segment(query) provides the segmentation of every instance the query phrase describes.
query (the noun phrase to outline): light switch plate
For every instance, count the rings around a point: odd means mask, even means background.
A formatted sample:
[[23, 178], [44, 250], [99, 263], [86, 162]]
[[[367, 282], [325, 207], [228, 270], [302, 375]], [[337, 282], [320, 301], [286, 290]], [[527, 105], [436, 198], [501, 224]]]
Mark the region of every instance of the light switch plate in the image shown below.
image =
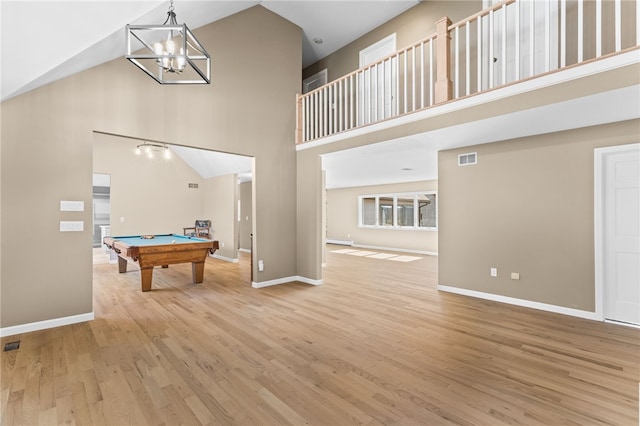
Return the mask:
[[66, 201], [62, 200], [64, 201], [60, 201], [60, 211], [84, 211], [84, 201]]
[[84, 231], [84, 221], [60, 221], [60, 232], [80, 232]]

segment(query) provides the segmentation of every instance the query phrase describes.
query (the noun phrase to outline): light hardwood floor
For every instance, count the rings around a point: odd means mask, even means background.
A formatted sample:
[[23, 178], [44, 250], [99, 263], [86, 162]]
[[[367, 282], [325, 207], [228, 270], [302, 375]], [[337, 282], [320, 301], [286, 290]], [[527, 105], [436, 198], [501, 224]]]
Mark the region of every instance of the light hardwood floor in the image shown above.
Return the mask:
[[638, 425], [640, 330], [437, 292], [437, 258], [429, 257], [406, 263], [329, 253], [321, 287], [296, 283], [260, 289], [251, 289], [247, 253], [238, 265], [208, 258], [203, 284], [191, 284], [191, 265], [173, 265], [166, 269], [155, 268], [152, 292], [141, 293], [139, 271], [117, 274], [117, 264], [99, 264], [94, 266], [94, 321], [1, 339], [3, 344], [20, 339], [20, 350], [2, 353], [1, 402], [2, 424], [169, 425], [185, 424], [294, 425], [400, 424], [405, 425], [488, 425], [511, 424], [546, 425]]

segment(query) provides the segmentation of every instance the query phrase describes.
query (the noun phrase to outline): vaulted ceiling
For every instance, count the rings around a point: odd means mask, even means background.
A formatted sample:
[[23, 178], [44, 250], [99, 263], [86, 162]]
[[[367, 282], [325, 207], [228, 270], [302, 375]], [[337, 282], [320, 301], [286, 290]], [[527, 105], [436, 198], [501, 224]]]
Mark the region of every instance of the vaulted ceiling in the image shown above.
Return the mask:
[[[165, 21], [170, 1], [147, 0], [141, 1], [103, 1], [97, 0], [53, 1], [0, 0], [0, 81], [0, 95], [2, 100], [125, 55], [125, 24], [159, 24]], [[185, 22], [192, 30], [259, 4], [301, 27], [303, 31], [303, 68], [333, 52], [418, 3], [417, 0], [385, 0], [381, 1], [361, 0], [352, 1], [280, 0], [246, 1], [242, 0], [175, 0], [174, 5], [179, 23]], [[323, 40], [319, 44], [313, 40]]]

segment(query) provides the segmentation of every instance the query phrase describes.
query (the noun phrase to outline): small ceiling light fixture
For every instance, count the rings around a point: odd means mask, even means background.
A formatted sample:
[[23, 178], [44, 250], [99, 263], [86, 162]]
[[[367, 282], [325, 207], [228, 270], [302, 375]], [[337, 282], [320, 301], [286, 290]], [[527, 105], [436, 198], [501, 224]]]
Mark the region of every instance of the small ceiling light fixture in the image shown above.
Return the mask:
[[179, 25], [174, 11], [173, 0], [171, 0], [167, 18], [162, 25], [126, 25], [126, 31], [127, 59], [137, 66], [160, 84], [210, 84], [210, 56], [193, 34], [184, 23]]
[[313, 40], [315, 44], [321, 44], [323, 43], [323, 39], [321, 38], [314, 38]]
[[165, 159], [171, 159], [171, 153], [169, 148], [166, 144], [162, 144], [150, 142], [145, 141], [144, 143], [137, 145], [135, 152], [136, 155], [140, 155], [144, 152], [149, 159], [154, 158], [154, 152], [161, 152]]

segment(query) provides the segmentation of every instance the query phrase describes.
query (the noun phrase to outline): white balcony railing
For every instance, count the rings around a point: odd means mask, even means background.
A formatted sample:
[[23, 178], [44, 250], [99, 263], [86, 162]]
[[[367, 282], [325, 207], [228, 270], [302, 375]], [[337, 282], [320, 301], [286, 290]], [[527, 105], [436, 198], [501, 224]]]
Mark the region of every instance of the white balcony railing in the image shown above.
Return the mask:
[[381, 60], [360, 69], [315, 90], [298, 97], [298, 121], [296, 143], [304, 143], [428, 108], [444, 102], [471, 95], [564, 68], [639, 47], [640, 43], [640, 0], [506, 0], [452, 25], [448, 18], [442, 18], [436, 25], [436, 33]]

